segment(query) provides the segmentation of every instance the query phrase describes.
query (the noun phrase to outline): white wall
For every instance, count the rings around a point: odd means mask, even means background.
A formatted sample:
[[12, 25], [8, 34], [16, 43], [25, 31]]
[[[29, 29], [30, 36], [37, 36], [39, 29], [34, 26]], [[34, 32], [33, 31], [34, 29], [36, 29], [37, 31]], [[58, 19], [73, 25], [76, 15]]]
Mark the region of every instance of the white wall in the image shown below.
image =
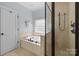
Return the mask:
[[[37, 20], [44, 19], [45, 22], [45, 7], [42, 8], [37, 10], [36, 10], [32, 12], [33, 24], [33, 30], [35, 33], [34, 27], [35, 29], [35, 21]], [[51, 20], [52, 19], [48, 19], [51, 18], [51, 14], [47, 6], [46, 7], [46, 31], [47, 33], [51, 31], [51, 22], [50, 24]], [[49, 15], [50, 15], [50, 16], [49, 17]], [[44, 32], [45, 32], [45, 31], [44, 30]]]
[[[26, 12], [20, 12], [20, 32], [25, 32], [29, 34], [30, 32], [31, 34], [33, 29], [32, 26], [33, 28], [32, 23], [32, 16], [30, 11], [29, 13], [28, 9]], [[29, 22], [29, 26], [26, 27], [25, 22], [27, 19]]]
[[[32, 23], [32, 12], [28, 9], [23, 6], [22, 6], [19, 4], [15, 2], [9, 2], [11, 3], [7, 2], [0, 2], [0, 6], [3, 6], [14, 9], [18, 14], [19, 16], [19, 22], [18, 20], [19, 24], [18, 26], [19, 28], [19, 33], [20, 39], [21, 37], [24, 33], [28, 33], [31, 34], [33, 29], [32, 30], [33, 27], [31, 23]], [[25, 26], [25, 21], [28, 20], [30, 21], [30, 23], [28, 27]]]
[[32, 11], [32, 15], [33, 23], [33, 32], [35, 32], [35, 29], [34, 31], [35, 27], [35, 21], [41, 19], [45, 19], [45, 13], [44, 9], [46, 8], [40, 8], [42, 9], [38, 9], [34, 11]]
[[45, 18], [45, 8], [43, 7], [40, 9], [38, 9], [32, 12], [32, 16], [34, 20], [35, 19]]

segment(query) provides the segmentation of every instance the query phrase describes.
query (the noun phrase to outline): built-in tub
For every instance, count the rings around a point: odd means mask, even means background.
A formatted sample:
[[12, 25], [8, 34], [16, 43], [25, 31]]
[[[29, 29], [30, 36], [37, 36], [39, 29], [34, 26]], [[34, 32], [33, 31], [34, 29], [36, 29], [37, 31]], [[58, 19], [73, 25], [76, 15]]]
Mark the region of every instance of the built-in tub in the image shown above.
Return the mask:
[[44, 37], [42, 36], [26, 36], [22, 39], [21, 40], [21, 48], [23, 48], [35, 54], [36, 55], [44, 55]]
[[39, 36], [26, 36], [24, 40], [27, 42], [37, 45], [39, 45], [40, 47], [41, 37]]

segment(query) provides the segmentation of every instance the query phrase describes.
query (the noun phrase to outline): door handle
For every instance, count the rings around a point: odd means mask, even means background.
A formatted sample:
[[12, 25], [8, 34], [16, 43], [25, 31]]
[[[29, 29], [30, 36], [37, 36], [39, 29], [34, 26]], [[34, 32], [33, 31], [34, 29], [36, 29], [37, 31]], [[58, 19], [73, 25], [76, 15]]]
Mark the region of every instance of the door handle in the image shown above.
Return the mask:
[[4, 33], [1, 33], [1, 35], [4, 35]]

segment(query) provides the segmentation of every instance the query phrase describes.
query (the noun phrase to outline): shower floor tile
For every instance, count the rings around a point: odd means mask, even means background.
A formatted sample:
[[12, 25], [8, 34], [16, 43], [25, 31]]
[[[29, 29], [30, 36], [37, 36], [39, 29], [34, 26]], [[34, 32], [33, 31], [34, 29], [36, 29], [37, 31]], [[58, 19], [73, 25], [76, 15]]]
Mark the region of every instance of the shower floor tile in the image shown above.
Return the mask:
[[31, 52], [26, 50], [22, 48], [18, 48], [14, 50], [3, 55], [6, 56], [37, 56]]

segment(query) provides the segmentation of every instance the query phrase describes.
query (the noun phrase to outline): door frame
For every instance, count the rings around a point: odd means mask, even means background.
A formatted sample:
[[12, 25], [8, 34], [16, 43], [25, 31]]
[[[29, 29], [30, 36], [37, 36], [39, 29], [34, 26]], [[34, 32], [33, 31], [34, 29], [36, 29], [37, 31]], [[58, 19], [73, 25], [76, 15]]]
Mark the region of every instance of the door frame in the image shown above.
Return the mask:
[[51, 29], [52, 27], [51, 33], [52, 31], [52, 36], [51, 39], [52, 37], [51, 41], [52, 45], [51, 44], [52, 50], [51, 48], [52, 52], [52, 56], [55, 56], [55, 2], [52, 2], [52, 7], [51, 5], [52, 10], [51, 15], [51, 22], [52, 26]]
[[77, 7], [78, 9], [79, 7], [79, 2], [75, 2], [75, 23], [76, 21], [75, 26], [76, 27], [75, 34], [75, 56], [79, 56], [79, 38], [78, 35], [79, 37], [78, 29], [78, 25], [79, 19], [78, 21], [79, 15]]
[[[55, 3], [53, 2], [51, 2], [51, 48], [52, 51], [51, 56], [55, 56], [55, 16], [54, 18], [55, 14], [55, 5], [54, 7]], [[48, 8], [50, 7], [48, 6], [47, 2], [45, 2], [45, 56], [47, 56], [46, 53], [46, 4]], [[50, 10], [50, 9], [49, 9], [49, 10]]]

